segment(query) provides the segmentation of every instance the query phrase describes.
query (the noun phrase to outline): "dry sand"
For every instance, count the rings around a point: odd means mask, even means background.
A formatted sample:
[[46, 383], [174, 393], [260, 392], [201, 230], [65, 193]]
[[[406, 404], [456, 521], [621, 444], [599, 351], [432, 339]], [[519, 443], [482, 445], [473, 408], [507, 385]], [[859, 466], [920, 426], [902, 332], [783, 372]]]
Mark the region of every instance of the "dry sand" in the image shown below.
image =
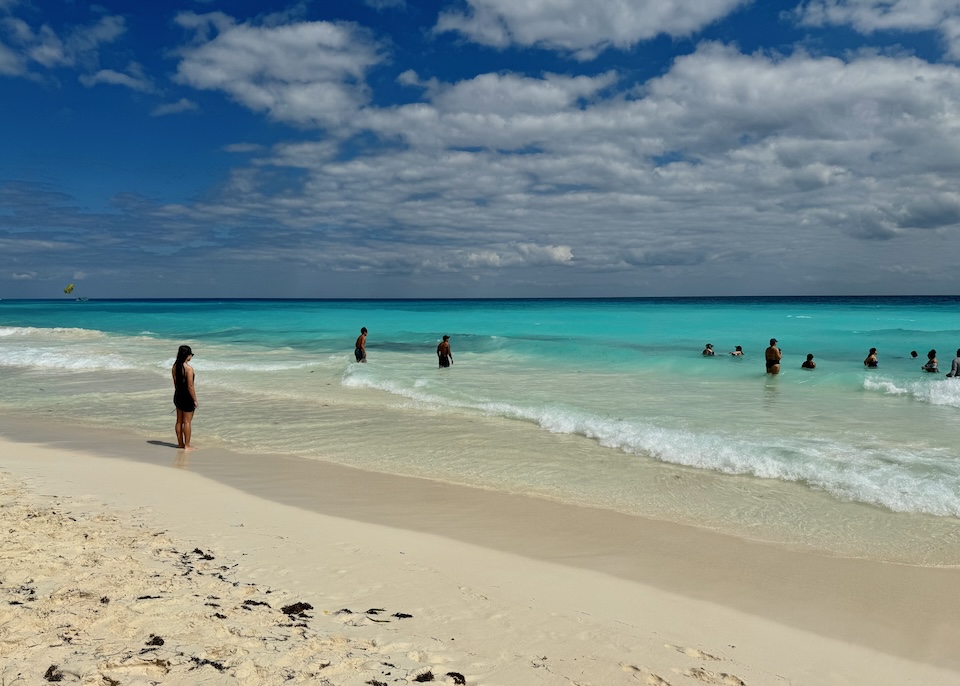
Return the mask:
[[386, 684], [426, 682], [501, 685], [734, 684], [960, 684], [960, 571], [874, 563], [791, 551], [690, 528], [531, 499], [287, 458], [235, 455], [211, 449], [184, 454], [157, 441], [65, 427], [15, 425], [6, 417], [0, 442], [0, 523], [6, 540], [0, 555], [0, 685], [49, 683], [118, 684]]

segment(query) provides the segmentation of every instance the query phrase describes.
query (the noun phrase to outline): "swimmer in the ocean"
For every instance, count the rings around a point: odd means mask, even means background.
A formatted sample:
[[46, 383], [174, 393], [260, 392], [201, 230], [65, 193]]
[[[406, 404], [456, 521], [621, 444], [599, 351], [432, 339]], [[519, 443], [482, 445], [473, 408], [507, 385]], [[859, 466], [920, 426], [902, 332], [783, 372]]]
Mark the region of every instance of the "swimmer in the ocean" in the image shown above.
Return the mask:
[[947, 375], [947, 377], [954, 378], [960, 377], [960, 349], [958, 349], [955, 357], [951, 363], [951, 371]]
[[774, 338], [770, 338], [770, 345], [765, 351], [765, 357], [766, 373], [775, 375], [779, 374], [782, 357], [782, 352], [777, 346], [778, 341]]
[[366, 327], [362, 327], [360, 335], [357, 339], [355, 345], [355, 358], [358, 363], [365, 363], [367, 362], [365, 346], [367, 331]]
[[814, 356], [811, 352], [811, 354], [807, 354], [806, 359], [802, 364], [801, 367], [805, 369], [816, 369], [816, 364], [814, 361]]
[[866, 359], [864, 360], [863, 364], [868, 368], [878, 368], [877, 348], [871, 348]]
[[439, 366], [440, 368], [449, 367], [451, 366], [453, 360], [452, 353], [449, 341], [449, 335], [444, 335], [440, 344], [438, 344], [437, 351]]

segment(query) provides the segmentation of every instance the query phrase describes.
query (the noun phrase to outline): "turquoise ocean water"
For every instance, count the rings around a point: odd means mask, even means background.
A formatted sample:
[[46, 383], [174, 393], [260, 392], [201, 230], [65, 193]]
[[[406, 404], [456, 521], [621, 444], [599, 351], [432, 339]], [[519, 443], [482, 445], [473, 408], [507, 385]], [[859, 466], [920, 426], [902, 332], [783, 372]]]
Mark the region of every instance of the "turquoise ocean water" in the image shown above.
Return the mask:
[[[548, 498], [703, 526], [743, 536], [832, 553], [926, 564], [960, 564], [960, 381], [920, 371], [928, 350], [935, 347], [944, 373], [960, 345], [960, 298], [782, 298], [438, 301], [0, 301], [0, 412], [126, 429], [157, 440], [173, 440], [171, 364], [181, 342], [194, 347], [200, 405], [194, 424], [195, 443], [257, 453], [280, 453]], [[764, 373], [763, 351], [772, 336], [784, 351], [783, 372], [775, 377]], [[443, 334], [450, 334], [455, 366], [438, 371], [434, 349]], [[362, 325], [369, 329], [367, 365], [353, 363], [353, 343]], [[866, 371], [861, 363], [871, 346], [879, 349], [880, 368]], [[816, 356], [815, 372], [799, 369], [808, 351]], [[713, 359], [699, 355], [707, 341], [719, 352]], [[744, 346], [743, 358], [728, 356], [736, 344]]]

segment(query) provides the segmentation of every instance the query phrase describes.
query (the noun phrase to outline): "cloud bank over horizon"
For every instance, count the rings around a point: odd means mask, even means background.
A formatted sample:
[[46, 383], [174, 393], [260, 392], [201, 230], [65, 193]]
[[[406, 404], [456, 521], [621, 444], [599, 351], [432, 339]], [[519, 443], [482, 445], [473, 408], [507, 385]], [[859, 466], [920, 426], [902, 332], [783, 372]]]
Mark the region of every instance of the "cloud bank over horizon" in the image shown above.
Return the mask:
[[247, 15], [207, 2], [201, 12], [136, 14], [72, 7], [60, 15], [17, 0], [0, 0], [0, 83], [17, 104], [3, 121], [9, 157], [0, 162], [0, 297], [55, 297], [53, 286], [80, 273], [94, 296], [414, 297], [954, 293], [960, 284], [950, 257], [960, 229], [960, 68], [952, 25], [960, 20], [960, 0], [930, 0], [921, 6], [866, 0], [811, 0], [777, 13], [743, 0], [667, 0], [655, 3], [475, 0], [436, 3], [375, 2], [337, 13], [314, 5], [260, 5]]

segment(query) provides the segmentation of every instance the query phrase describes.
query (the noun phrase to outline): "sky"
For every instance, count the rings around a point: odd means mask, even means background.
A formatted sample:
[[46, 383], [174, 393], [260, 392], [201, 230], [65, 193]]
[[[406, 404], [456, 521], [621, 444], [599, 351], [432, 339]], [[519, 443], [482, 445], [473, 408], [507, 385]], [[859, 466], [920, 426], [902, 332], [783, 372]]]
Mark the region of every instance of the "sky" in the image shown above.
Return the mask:
[[960, 0], [229, 0], [108, 0], [98, 3], [61, 0], [0, 0], [0, 298], [56, 298], [70, 282], [81, 297], [213, 297], [375, 298], [958, 294], [960, 278]]

